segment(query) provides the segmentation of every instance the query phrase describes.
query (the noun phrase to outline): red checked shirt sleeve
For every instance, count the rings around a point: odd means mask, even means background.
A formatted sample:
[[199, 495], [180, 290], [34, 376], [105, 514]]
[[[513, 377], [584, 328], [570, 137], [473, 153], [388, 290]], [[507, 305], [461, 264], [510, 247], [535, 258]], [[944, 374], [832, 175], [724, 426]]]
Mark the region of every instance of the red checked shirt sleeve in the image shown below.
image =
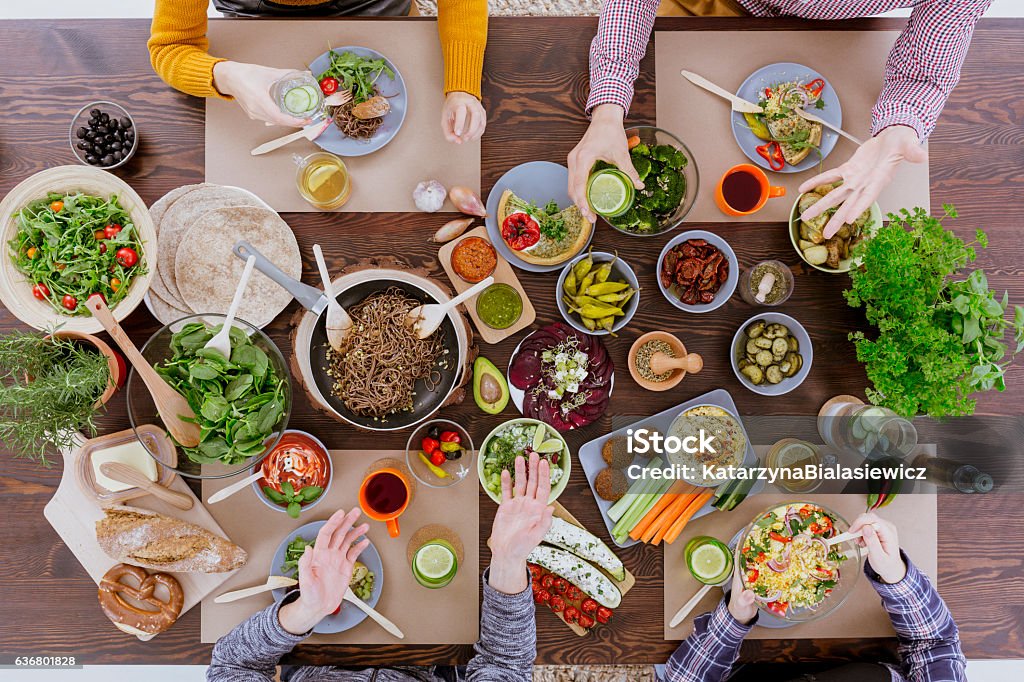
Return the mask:
[[592, 42], [590, 52], [590, 93], [586, 107], [588, 115], [593, 108], [601, 104], [618, 104], [627, 113], [633, 96], [633, 84], [639, 73], [639, 65], [645, 53], [653, 27], [659, 0], [607, 0], [600, 16], [597, 34]]
[[891, 125], [906, 125], [915, 129], [922, 140], [930, 135], [949, 95], [959, 80], [960, 71], [977, 22], [991, 4], [991, 0], [932, 0], [916, 5], [908, 24], [895, 43], [887, 62], [884, 87], [872, 112], [872, 135]]

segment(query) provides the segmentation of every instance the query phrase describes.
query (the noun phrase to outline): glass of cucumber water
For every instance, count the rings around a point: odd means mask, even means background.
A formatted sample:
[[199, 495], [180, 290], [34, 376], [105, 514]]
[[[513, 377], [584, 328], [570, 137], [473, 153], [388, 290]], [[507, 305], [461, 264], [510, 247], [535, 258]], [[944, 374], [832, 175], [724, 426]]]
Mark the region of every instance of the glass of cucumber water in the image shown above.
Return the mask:
[[322, 114], [324, 109], [324, 96], [317, 81], [310, 71], [292, 71], [271, 85], [270, 94], [282, 113], [299, 118], [309, 118]]

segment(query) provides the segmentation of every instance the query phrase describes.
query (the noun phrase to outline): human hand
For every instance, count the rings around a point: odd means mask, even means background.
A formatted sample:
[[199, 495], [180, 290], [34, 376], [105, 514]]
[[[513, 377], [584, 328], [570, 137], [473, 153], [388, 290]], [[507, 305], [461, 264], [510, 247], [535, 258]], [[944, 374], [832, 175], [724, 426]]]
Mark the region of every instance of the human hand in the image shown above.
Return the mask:
[[587, 200], [587, 183], [594, 165], [598, 161], [603, 161], [613, 164], [631, 178], [636, 189], [642, 189], [643, 185], [631, 161], [623, 125], [624, 111], [620, 106], [612, 104], [603, 104], [593, 108], [591, 115], [591, 122], [584, 136], [568, 156], [569, 183], [568, 192], [571, 199], [588, 221], [593, 222], [597, 219]]
[[528, 585], [526, 559], [530, 552], [539, 544], [550, 527], [554, 508], [547, 503], [550, 493], [550, 467], [547, 459], [540, 459], [537, 453], [531, 453], [528, 468], [523, 456], [515, 459], [515, 480], [514, 487], [509, 472], [504, 470], [501, 476], [502, 500], [497, 511], [488, 543], [492, 556], [489, 578], [489, 585], [494, 589], [507, 594], [516, 594], [525, 590]]
[[475, 141], [481, 137], [486, 127], [486, 113], [479, 99], [468, 93], [460, 91], [454, 91], [447, 94], [442, 110], [441, 121], [442, 130], [447, 141], [456, 144]]
[[343, 510], [336, 511], [318, 533], [313, 547], [307, 547], [298, 564], [299, 598], [280, 609], [278, 618], [283, 628], [294, 634], [306, 633], [326, 616], [337, 610], [350, 583], [355, 562], [369, 543], [368, 539], [355, 541], [369, 530], [365, 523], [355, 527], [352, 525], [361, 513], [357, 506], [347, 513]]
[[232, 96], [251, 119], [264, 121], [268, 125], [277, 125], [293, 127], [302, 127], [310, 123], [312, 119], [301, 119], [283, 113], [270, 94], [270, 88], [275, 82], [293, 71], [239, 62], [226, 61], [215, 64], [213, 72], [215, 86], [222, 94]]
[[840, 166], [811, 178], [800, 185], [799, 192], [804, 193], [819, 185], [843, 180], [843, 184], [807, 209], [801, 216], [801, 220], [811, 220], [829, 209], [842, 203], [826, 225], [822, 235], [827, 239], [835, 235], [844, 224], [852, 224], [861, 213], [868, 209], [891, 180], [901, 162], [921, 163], [927, 160], [927, 152], [920, 143], [915, 130], [904, 125], [895, 125], [884, 129], [877, 135], [860, 146], [850, 159]]
[[897, 532], [895, 525], [871, 512], [859, 515], [850, 528], [850, 532], [863, 531], [863, 537], [857, 540], [857, 544], [867, 548], [868, 561], [871, 567], [885, 583], [893, 584], [901, 581], [906, 574], [906, 565], [901, 556]]
[[730, 591], [728, 610], [736, 621], [745, 625], [750, 623], [757, 614], [757, 605], [754, 598], [754, 592], [746, 588], [743, 582], [739, 548], [737, 547], [734, 558], [734, 569]]

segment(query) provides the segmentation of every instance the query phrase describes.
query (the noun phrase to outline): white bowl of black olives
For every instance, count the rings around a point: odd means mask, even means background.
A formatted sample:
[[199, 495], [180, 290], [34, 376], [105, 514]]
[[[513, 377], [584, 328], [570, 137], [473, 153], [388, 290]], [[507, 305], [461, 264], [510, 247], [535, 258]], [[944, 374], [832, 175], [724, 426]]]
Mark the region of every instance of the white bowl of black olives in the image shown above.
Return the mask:
[[134, 155], [139, 143], [138, 133], [133, 119], [125, 108], [113, 102], [107, 101], [96, 101], [82, 107], [75, 116], [72, 122], [69, 134], [69, 140], [73, 152], [80, 163], [107, 170], [119, 167], [127, 162]]

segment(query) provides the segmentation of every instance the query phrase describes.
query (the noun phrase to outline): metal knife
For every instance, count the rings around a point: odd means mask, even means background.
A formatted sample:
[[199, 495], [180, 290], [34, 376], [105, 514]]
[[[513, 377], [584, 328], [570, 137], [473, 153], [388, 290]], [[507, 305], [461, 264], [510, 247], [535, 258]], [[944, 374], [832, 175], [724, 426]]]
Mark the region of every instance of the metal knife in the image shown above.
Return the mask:
[[725, 90], [699, 75], [686, 70], [682, 70], [681, 75], [694, 84], [714, 94], [727, 100], [731, 103], [732, 110], [742, 113], [752, 113], [756, 114], [763, 113], [762, 107], [741, 98]]

